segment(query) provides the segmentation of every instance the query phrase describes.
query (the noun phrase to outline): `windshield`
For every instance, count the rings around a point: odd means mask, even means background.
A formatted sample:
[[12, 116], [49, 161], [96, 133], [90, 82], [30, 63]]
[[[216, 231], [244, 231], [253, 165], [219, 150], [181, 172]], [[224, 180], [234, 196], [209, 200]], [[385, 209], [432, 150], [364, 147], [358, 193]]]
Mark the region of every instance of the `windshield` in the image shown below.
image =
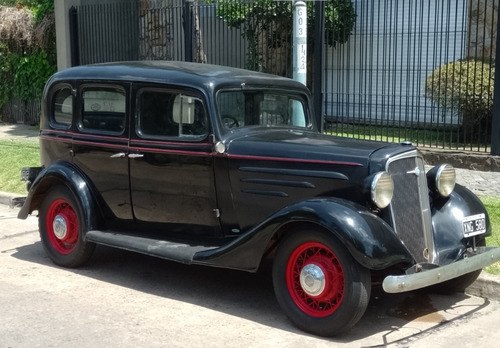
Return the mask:
[[297, 95], [290, 95], [274, 91], [233, 91], [221, 91], [217, 96], [217, 104], [221, 123], [226, 131], [236, 128], [255, 126], [297, 128], [295, 127], [304, 128], [309, 126], [306, 110], [303, 102]]

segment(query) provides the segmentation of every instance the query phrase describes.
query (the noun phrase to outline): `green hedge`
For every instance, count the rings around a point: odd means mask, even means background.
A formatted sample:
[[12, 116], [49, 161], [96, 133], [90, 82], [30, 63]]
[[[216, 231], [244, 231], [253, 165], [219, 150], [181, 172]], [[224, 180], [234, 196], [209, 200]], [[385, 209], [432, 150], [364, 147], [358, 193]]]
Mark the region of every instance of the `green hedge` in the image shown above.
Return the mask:
[[0, 111], [4, 104], [8, 102], [11, 92], [13, 86], [11, 73], [12, 69], [12, 55], [6, 44], [0, 42], [0, 96]]
[[[40, 97], [46, 82], [51, 75], [56, 72], [55, 23], [53, 12], [54, 0], [0, 0], [0, 5], [7, 6], [2, 8], [3, 31], [0, 40], [0, 89], [0, 119], [3, 119], [2, 108], [14, 96], [23, 102], [29, 102]], [[19, 15], [24, 16], [22, 22]], [[29, 20], [24, 20], [27, 15]]]
[[495, 65], [493, 61], [487, 61], [475, 59], [466, 59], [449, 63], [442, 66], [433, 71], [427, 78], [426, 83], [426, 96], [443, 108], [449, 110], [456, 110], [462, 112], [464, 124], [474, 124], [480, 121], [491, 119], [492, 115]]

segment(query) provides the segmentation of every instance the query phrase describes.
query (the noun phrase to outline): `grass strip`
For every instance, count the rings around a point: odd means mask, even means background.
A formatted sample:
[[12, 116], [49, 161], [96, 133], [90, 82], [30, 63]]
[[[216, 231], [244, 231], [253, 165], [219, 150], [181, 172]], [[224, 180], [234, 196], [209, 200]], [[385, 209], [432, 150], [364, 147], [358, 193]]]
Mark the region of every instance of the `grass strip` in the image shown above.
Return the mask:
[[324, 134], [357, 139], [398, 143], [404, 141], [410, 141], [414, 146], [456, 150], [472, 150], [482, 152], [490, 152], [490, 144], [479, 136], [471, 134], [462, 134], [456, 129], [435, 127], [434, 129], [424, 129], [401, 127], [397, 127], [357, 124], [334, 123], [326, 123]]
[[39, 146], [38, 142], [22, 140], [0, 140], [0, 158], [2, 159], [0, 162], [0, 191], [15, 193], [22, 195], [26, 195], [26, 183], [20, 180], [21, 169], [24, 167], [33, 167], [40, 166]]
[[[486, 238], [487, 246], [500, 246], [500, 197], [495, 197], [481, 196], [479, 197], [485, 206], [487, 210], [489, 215], [492, 228], [492, 235]], [[500, 275], [500, 261], [486, 268], [486, 271], [491, 274]]]

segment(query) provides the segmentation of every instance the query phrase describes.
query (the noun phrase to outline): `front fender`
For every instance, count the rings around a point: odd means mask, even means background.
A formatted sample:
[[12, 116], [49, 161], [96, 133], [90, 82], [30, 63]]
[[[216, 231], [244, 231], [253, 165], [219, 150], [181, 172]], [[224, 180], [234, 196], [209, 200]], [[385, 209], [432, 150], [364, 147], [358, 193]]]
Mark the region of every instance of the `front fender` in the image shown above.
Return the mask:
[[18, 214], [18, 219], [25, 219], [35, 210], [39, 209], [46, 194], [55, 185], [62, 184], [67, 186], [74, 194], [75, 198], [79, 200], [82, 207], [87, 228], [92, 229], [97, 226], [97, 215], [91, 213], [96, 211], [95, 202], [88, 184], [84, 177], [71, 163], [63, 161], [59, 161], [43, 169], [33, 182], [28, 193], [26, 200]]
[[477, 196], [465, 187], [457, 184], [451, 195], [447, 198], [434, 198], [431, 205], [432, 219], [432, 225], [433, 229], [435, 246], [438, 253], [438, 265], [446, 265], [459, 259], [466, 251], [468, 247], [472, 247], [474, 237], [464, 238], [463, 229], [463, 218], [469, 216], [484, 213], [486, 222], [486, 233], [481, 235], [475, 236], [476, 240], [480, 240], [491, 234], [491, 228], [488, 214], [484, 206]]
[[399, 263], [405, 263], [412, 264], [414, 261], [391, 227], [384, 221], [360, 205], [346, 200], [334, 198], [318, 198], [299, 202], [284, 208], [225, 247], [197, 253], [194, 258], [194, 262], [215, 266], [241, 269], [250, 271], [254, 271], [259, 267], [260, 261], [271, 238], [280, 230], [286, 230], [288, 223], [306, 223], [319, 226], [333, 234], [349, 251], [356, 260], [364, 267], [375, 270], [383, 269]]

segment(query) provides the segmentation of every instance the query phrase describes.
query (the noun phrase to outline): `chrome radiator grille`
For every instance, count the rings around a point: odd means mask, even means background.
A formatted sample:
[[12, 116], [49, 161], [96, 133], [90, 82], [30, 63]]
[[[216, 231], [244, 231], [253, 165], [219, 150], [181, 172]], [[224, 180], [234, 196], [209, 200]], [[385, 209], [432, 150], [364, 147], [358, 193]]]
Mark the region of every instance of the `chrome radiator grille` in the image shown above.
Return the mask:
[[394, 194], [390, 207], [393, 226], [396, 232], [414, 258], [416, 262], [433, 262], [434, 255], [431, 226], [431, 214], [429, 205], [428, 190], [423, 160], [417, 153], [417, 151], [413, 151], [389, 159], [386, 170], [392, 175], [394, 183]]

